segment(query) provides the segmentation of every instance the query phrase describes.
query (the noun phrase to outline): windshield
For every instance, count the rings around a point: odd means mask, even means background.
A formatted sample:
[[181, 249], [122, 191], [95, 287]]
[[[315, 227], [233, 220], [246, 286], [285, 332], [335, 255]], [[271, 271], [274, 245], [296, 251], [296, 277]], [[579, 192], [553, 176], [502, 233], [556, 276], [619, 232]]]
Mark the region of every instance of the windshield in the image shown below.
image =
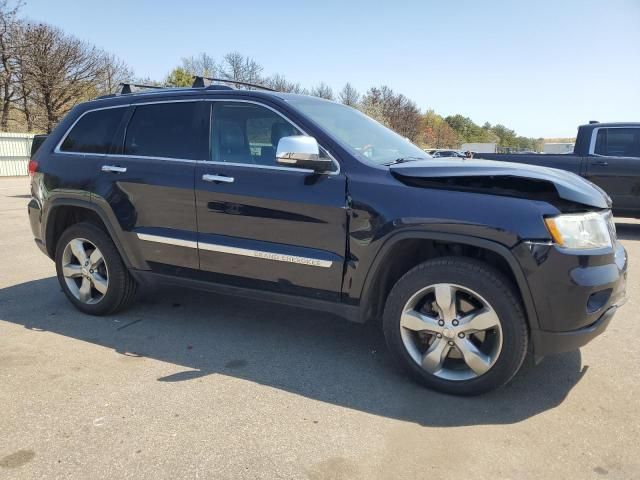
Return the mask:
[[378, 164], [389, 164], [397, 161], [419, 159], [429, 159], [429, 155], [406, 139], [355, 109], [344, 105], [310, 97], [301, 96], [286, 98], [291, 104], [352, 150], [357, 157]]

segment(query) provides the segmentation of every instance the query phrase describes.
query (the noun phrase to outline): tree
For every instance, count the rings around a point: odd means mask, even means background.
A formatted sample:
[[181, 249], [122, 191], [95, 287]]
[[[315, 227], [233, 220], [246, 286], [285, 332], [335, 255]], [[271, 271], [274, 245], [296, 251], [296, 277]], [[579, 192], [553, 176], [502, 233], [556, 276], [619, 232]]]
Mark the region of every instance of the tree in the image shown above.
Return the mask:
[[360, 103], [362, 111], [368, 114], [371, 112], [379, 116], [376, 119], [412, 141], [416, 141], [419, 134], [421, 117], [418, 109], [414, 102], [410, 100], [402, 94], [397, 94], [387, 86], [383, 86], [378, 88], [374, 87], [369, 89], [362, 99]]
[[389, 120], [384, 114], [382, 103], [377, 101], [369, 96], [365, 95], [362, 100], [357, 107], [361, 112], [375, 120], [381, 124], [387, 127], [391, 128]]
[[57, 28], [44, 24], [27, 25], [25, 29], [25, 54], [28, 61], [24, 74], [24, 81], [28, 81], [32, 87], [31, 94], [33, 101], [43, 109], [44, 118], [41, 126], [48, 134], [61, 118], [74, 104], [94, 97], [98, 94], [104, 93], [103, 88], [105, 58], [104, 53]]
[[100, 57], [100, 63], [97, 87], [100, 92], [104, 94], [111, 93], [116, 93], [121, 84], [131, 80], [133, 77], [133, 71], [121, 60], [114, 55], [106, 52], [101, 52], [97, 53]]
[[287, 80], [284, 76], [279, 74], [276, 74], [263, 80], [263, 84], [277, 91], [281, 92], [303, 94], [308, 92], [298, 83], [291, 82]]
[[491, 130], [498, 138], [498, 142], [500, 146], [511, 147], [516, 147], [516, 136], [515, 131], [509, 129], [503, 125], [499, 124], [492, 126]]
[[184, 58], [182, 60], [181, 68], [189, 74], [194, 76], [215, 77], [220, 74], [220, 68], [214, 59], [204, 52], [197, 56], [193, 56]]
[[17, 18], [17, 14], [23, 2], [11, 3], [7, 0], [0, 0], [0, 98], [1, 102], [0, 125], [0, 130], [7, 131], [8, 127], [9, 115], [12, 104], [16, 99], [19, 94], [19, 85], [17, 81], [17, 57], [20, 40], [18, 40], [19, 30]]
[[[24, 117], [27, 132], [32, 132], [34, 129], [34, 118], [39, 107], [34, 104], [32, 97], [33, 86], [28, 77], [28, 72], [29, 60], [25, 53], [28, 49], [24, 48], [18, 48], [16, 54], [17, 76], [17, 80], [20, 90], [20, 100], [16, 107], [21, 111]], [[18, 37], [21, 43], [25, 41], [24, 29], [24, 25], [18, 25], [19, 33]]]
[[221, 68], [221, 74], [222, 78], [244, 82], [258, 84], [262, 81], [262, 76], [263, 67], [250, 57], [246, 57], [237, 52], [232, 52], [227, 54], [223, 58]]
[[167, 77], [165, 82], [167, 86], [180, 87], [190, 87], [193, 83], [193, 75], [189, 72], [183, 68], [177, 67], [172, 70]]
[[311, 89], [310, 94], [314, 96], [329, 100], [334, 100], [334, 94], [332, 88], [324, 82], [322, 82]]
[[349, 83], [346, 83], [342, 90], [339, 92], [338, 97], [341, 103], [350, 106], [354, 107], [358, 105], [358, 101], [360, 96], [356, 89]]
[[456, 131], [439, 115], [432, 110], [428, 110], [422, 117], [421, 128], [421, 140], [424, 145], [434, 148], [457, 148], [460, 144]]

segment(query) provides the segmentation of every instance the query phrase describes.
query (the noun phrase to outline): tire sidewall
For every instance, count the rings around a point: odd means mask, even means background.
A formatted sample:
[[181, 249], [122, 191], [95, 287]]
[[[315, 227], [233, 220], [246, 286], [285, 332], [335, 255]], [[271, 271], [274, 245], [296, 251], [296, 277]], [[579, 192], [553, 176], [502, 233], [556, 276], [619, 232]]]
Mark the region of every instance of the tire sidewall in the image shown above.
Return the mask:
[[[383, 321], [385, 337], [393, 357], [414, 377], [431, 388], [448, 393], [468, 395], [479, 394], [498, 387], [508, 382], [520, 367], [526, 354], [527, 338], [527, 330], [523, 312], [513, 289], [503, 276], [494, 269], [477, 261], [448, 258], [427, 262], [411, 270], [400, 279], [393, 288], [387, 300]], [[476, 292], [487, 301], [496, 312], [500, 321], [503, 339], [501, 352], [496, 362], [487, 373], [473, 379], [461, 381], [452, 381], [437, 377], [423, 370], [408, 353], [401, 336], [400, 318], [405, 304], [418, 291], [426, 287], [438, 283], [448, 283], [458, 285]]]
[[[118, 252], [113, 243], [106, 233], [96, 226], [89, 224], [76, 224], [64, 231], [59, 240], [56, 247], [55, 259], [57, 278], [64, 293], [74, 306], [83, 312], [93, 315], [102, 315], [113, 310], [120, 300], [122, 287], [119, 281], [124, 272], [124, 267]], [[68, 243], [75, 238], [83, 238], [94, 244], [101, 252], [108, 271], [108, 287], [107, 292], [100, 301], [94, 304], [86, 304], [77, 299], [69, 289], [62, 271], [62, 259], [64, 250]]]

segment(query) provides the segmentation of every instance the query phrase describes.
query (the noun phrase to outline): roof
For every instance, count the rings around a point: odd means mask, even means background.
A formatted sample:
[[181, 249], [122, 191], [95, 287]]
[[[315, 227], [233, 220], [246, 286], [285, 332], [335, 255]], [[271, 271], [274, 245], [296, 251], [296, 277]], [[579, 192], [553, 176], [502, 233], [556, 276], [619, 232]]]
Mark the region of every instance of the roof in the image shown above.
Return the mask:
[[596, 122], [592, 123], [580, 125], [581, 129], [583, 127], [597, 128], [604, 127], [640, 127], [640, 122], [607, 122], [605, 123]]
[[179, 87], [156, 88], [130, 93], [106, 95], [86, 102], [80, 105], [93, 106], [97, 104], [102, 105], [106, 103], [117, 105], [132, 103], [138, 103], [141, 101], [152, 101], [156, 99], [163, 99], [169, 97], [184, 97], [210, 95], [214, 95], [218, 98], [228, 96], [237, 98], [238, 96], [255, 98], [270, 99], [276, 98], [282, 100], [287, 100], [295, 98], [308, 98], [320, 101], [329, 101], [313, 96], [272, 91], [241, 89], [222, 89], [210, 87], [187, 87], [183, 88]]

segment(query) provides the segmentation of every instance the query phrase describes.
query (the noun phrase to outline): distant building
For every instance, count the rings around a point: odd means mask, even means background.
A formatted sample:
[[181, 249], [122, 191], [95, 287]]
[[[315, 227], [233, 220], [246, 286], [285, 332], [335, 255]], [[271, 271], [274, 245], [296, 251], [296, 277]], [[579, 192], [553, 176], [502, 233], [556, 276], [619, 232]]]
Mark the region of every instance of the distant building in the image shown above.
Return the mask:
[[545, 143], [543, 147], [543, 153], [552, 154], [557, 154], [572, 153], [574, 149], [574, 143]]
[[496, 143], [463, 143], [460, 149], [465, 152], [470, 151], [480, 153], [496, 153], [496, 149], [497, 145]]

